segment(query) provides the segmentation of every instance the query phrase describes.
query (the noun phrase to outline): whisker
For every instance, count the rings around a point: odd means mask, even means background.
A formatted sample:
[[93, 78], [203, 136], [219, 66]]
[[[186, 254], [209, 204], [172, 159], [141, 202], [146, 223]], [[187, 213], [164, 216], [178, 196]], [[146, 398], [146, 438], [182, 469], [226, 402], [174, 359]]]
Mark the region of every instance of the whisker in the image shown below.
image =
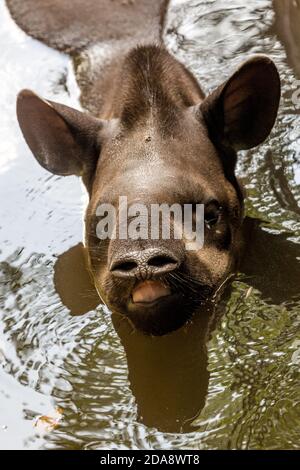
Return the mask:
[[230, 279], [236, 276], [232, 273], [228, 275], [222, 283], [218, 286], [213, 295], [212, 300], [215, 301], [218, 294], [229, 280]]

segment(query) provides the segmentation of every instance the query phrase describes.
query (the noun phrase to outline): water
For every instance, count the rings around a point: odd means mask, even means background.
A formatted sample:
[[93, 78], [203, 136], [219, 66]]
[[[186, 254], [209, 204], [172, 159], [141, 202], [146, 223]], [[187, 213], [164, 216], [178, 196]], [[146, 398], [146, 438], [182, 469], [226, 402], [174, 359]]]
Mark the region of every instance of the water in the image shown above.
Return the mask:
[[[300, 185], [300, 109], [292, 102], [297, 70], [300, 44], [296, 41], [287, 43], [288, 57], [282, 41], [281, 16], [276, 17], [271, 0], [225, 1], [172, 1], [164, 40], [170, 49], [195, 72], [206, 93], [222, 81], [241, 62], [253, 53], [266, 53], [274, 59], [282, 76], [283, 94], [278, 121], [270, 139], [257, 150], [244, 153], [239, 159], [239, 174], [248, 190], [247, 211], [252, 227], [256, 218], [255, 240], [249, 248], [240, 274], [220, 305], [215, 320], [206, 312], [191, 325], [163, 338], [144, 337], [110, 315], [106, 309], [99, 306], [83, 268], [80, 243], [82, 236], [82, 214], [85, 203], [84, 191], [76, 177], [61, 178], [49, 175], [35, 162], [21, 137], [15, 118], [15, 95], [21, 88], [28, 87], [51, 99], [80, 108], [79, 95], [71, 60], [28, 37], [12, 22], [2, 0], [0, 4], [1, 83], [0, 174], [0, 241], [0, 448], [127, 449], [208, 449], [299, 449], [300, 425], [299, 365], [300, 361], [299, 312], [300, 302]], [[59, 407], [60, 419], [58, 425], [46, 431], [35, 425], [37, 417], [51, 414]], [[87, 56], [91, 60], [101, 45], [74, 61], [80, 79]], [[300, 14], [299, 2], [293, 2], [294, 15]]]

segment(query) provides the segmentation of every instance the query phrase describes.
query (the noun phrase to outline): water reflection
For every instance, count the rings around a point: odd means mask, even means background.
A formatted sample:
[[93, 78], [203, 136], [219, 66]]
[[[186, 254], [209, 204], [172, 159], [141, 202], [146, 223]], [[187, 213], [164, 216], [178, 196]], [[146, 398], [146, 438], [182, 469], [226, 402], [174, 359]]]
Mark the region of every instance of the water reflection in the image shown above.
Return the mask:
[[54, 268], [54, 282], [55, 288], [62, 302], [70, 311], [74, 315], [80, 315], [93, 310], [100, 304], [100, 300], [92, 282], [91, 277], [86, 267], [86, 253], [82, 243], [78, 243], [78, 244], [58, 256]]
[[[209, 374], [207, 370], [207, 352], [206, 345], [213, 322], [213, 306], [209, 305], [196, 313], [186, 326], [169, 335], [157, 337], [146, 335], [136, 330], [125, 317], [116, 314], [112, 315], [113, 324], [124, 348], [127, 360], [128, 374], [131, 389], [136, 401], [138, 420], [148, 426], [167, 432], [188, 432], [193, 431], [192, 422], [200, 413], [204, 405], [208, 387]], [[85, 267], [85, 251], [83, 245], [79, 244], [58, 257], [54, 271], [55, 287], [62, 301], [71, 311], [73, 315], [83, 314], [94, 309], [99, 302], [99, 298], [91, 283], [91, 279]]]
[[286, 48], [288, 58], [290, 63], [295, 70], [296, 74], [300, 77], [300, 4], [299, 0], [273, 0], [274, 8], [276, 15], [276, 23], [275, 28], [279, 36]]
[[114, 315], [113, 324], [125, 350], [127, 360], [130, 388], [135, 398], [137, 406], [137, 414], [138, 420], [147, 426], [166, 432], [189, 432], [194, 431], [193, 422], [200, 414], [204, 406], [208, 389], [209, 373], [207, 369], [207, 350], [206, 345], [211, 317], [208, 309], [197, 312], [189, 323], [175, 332], [161, 337], [146, 336], [132, 328], [128, 321]]

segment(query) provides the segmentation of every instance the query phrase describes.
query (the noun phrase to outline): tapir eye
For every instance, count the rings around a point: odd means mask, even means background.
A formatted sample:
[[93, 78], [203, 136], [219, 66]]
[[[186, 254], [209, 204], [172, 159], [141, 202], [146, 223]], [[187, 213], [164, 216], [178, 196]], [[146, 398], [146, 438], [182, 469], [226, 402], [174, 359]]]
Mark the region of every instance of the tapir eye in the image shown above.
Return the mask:
[[210, 201], [205, 207], [204, 219], [206, 224], [208, 228], [210, 228], [216, 224], [219, 220], [223, 210], [221, 205], [216, 201]]

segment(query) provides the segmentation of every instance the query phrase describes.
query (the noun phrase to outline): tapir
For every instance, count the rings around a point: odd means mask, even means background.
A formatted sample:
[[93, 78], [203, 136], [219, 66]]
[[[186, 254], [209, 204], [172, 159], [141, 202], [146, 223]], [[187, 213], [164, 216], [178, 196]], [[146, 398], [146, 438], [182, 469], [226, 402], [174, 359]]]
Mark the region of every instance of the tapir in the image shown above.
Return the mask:
[[[260, 55], [251, 57], [209, 95], [205, 96], [194, 75], [167, 50], [162, 41], [168, 2], [159, 0], [128, 2], [101, 0], [76, 1], [58, 0], [6, 0], [12, 16], [27, 33], [51, 46], [75, 55], [85, 48], [101, 43], [109, 44], [113, 52], [102, 68], [89, 79], [90, 87], [83, 100], [94, 113], [83, 112], [40, 97], [30, 90], [22, 90], [17, 97], [17, 117], [24, 137], [38, 163], [49, 172], [61, 176], [74, 175], [81, 177], [89, 196], [85, 217], [85, 244], [89, 269], [100, 297], [110, 310], [127, 318], [139, 329], [156, 334], [162, 334], [181, 327], [200, 306], [216, 297], [238, 266], [243, 244], [242, 233], [245, 195], [235, 171], [239, 151], [256, 147], [268, 137], [276, 119], [280, 98], [280, 79], [276, 66], [270, 58]], [[153, 204], [204, 205], [204, 242], [200, 249], [187, 250], [184, 240], [175, 238], [122, 239], [114, 238], [102, 240], [97, 236], [98, 208], [101, 204], [117, 205], [120, 196], [126, 196], [128, 204], [139, 203], [147, 207]]]

